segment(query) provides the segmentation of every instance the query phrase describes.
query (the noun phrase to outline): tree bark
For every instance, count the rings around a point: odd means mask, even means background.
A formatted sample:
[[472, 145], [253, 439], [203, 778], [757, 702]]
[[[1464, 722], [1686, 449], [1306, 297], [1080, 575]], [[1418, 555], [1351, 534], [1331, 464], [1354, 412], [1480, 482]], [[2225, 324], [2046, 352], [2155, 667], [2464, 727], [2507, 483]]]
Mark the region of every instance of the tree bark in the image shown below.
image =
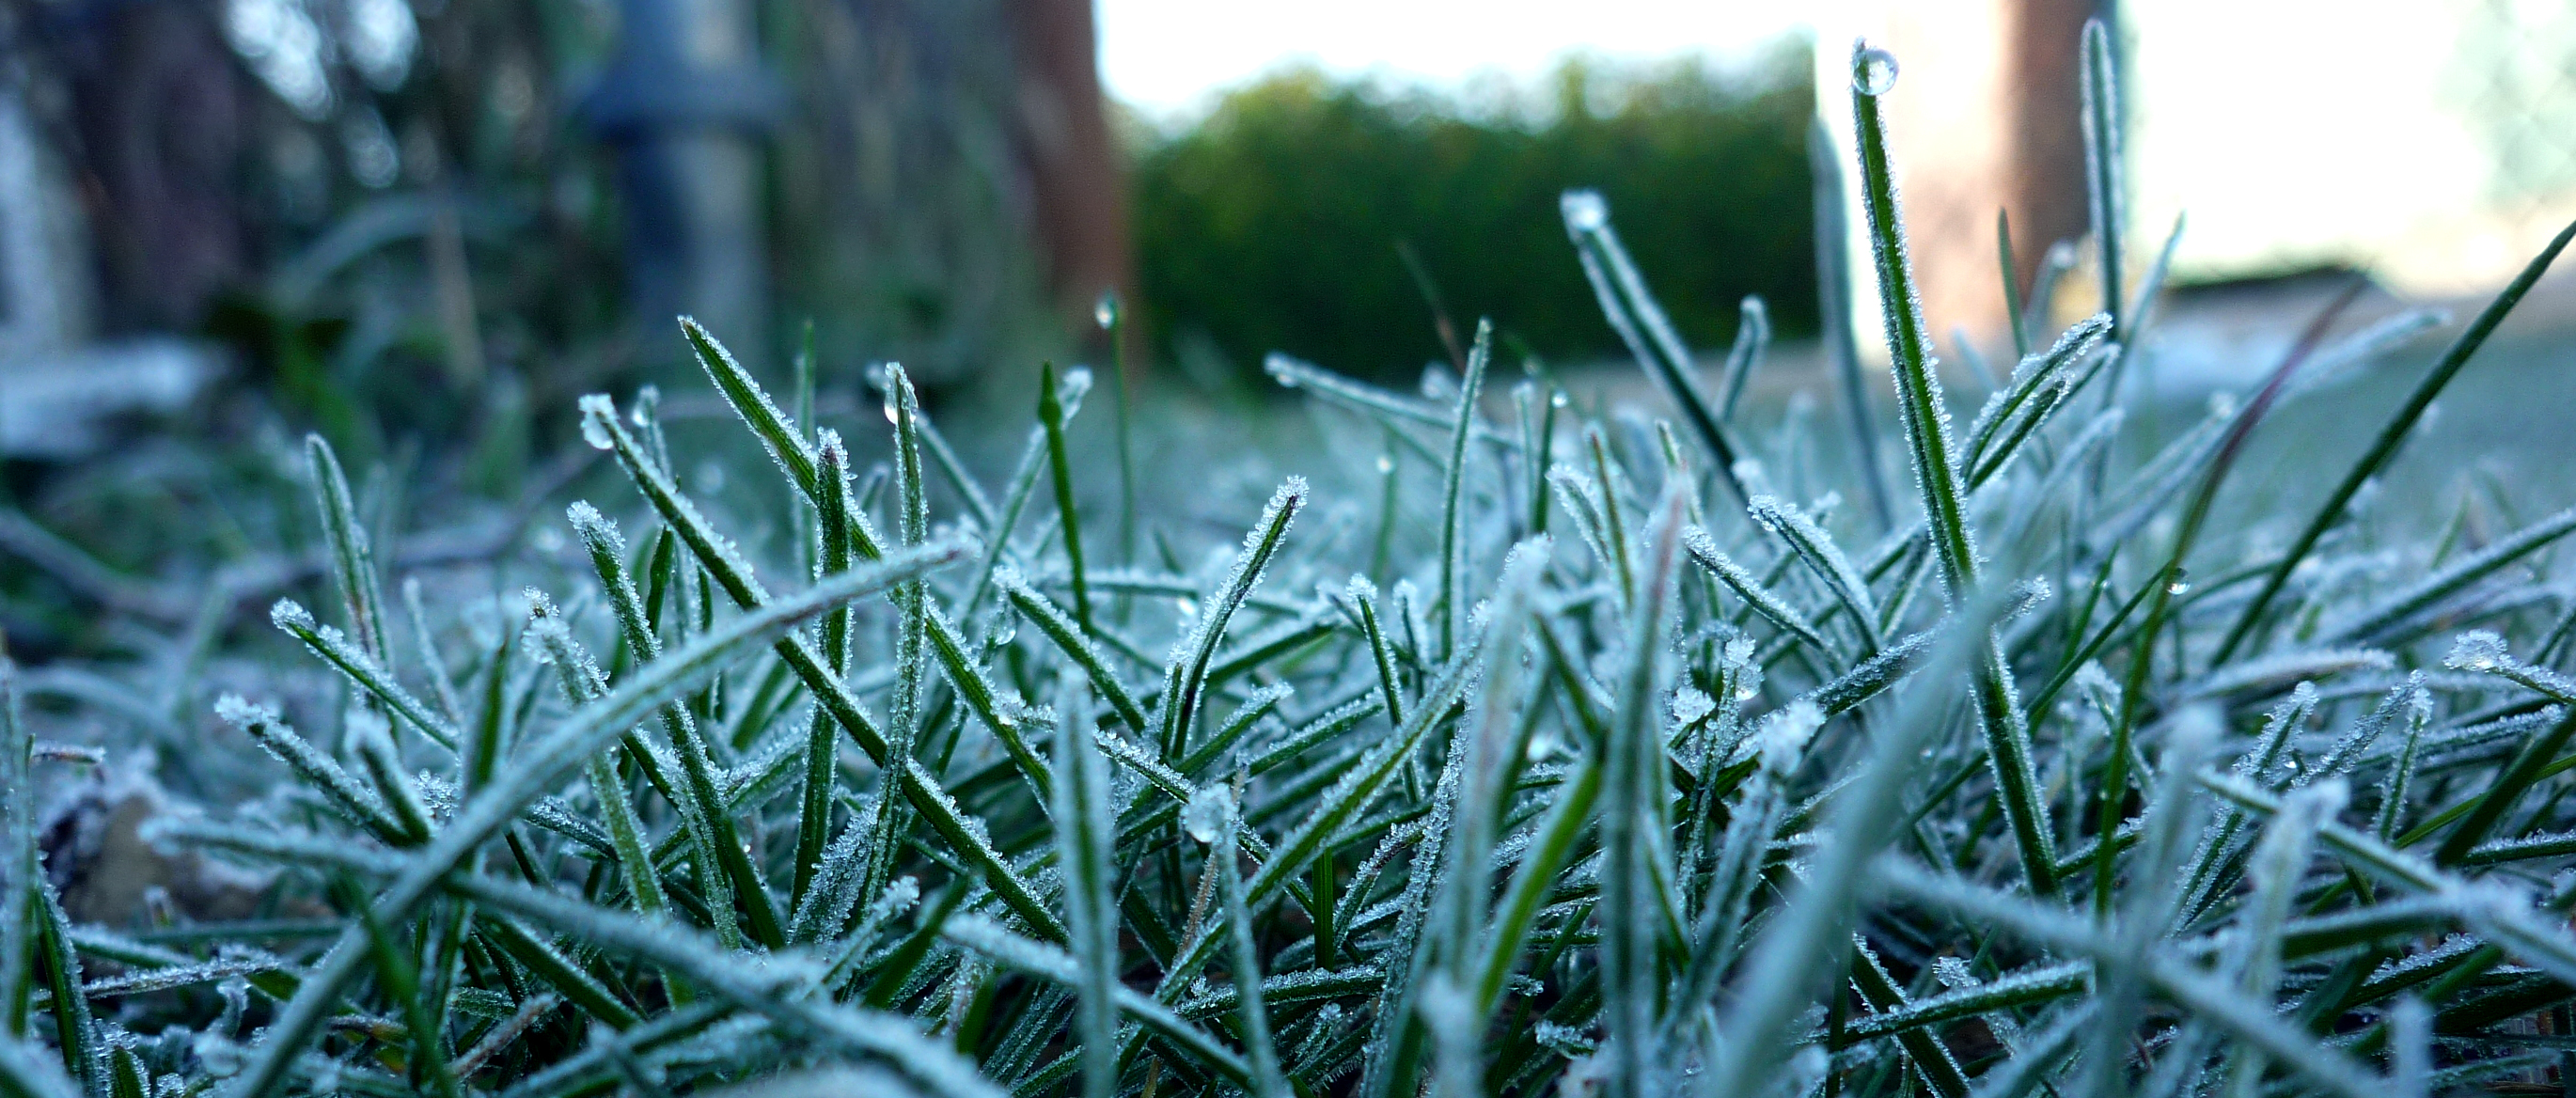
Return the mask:
[[193, 328], [216, 293], [245, 276], [248, 261], [239, 178], [248, 112], [241, 71], [214, 25], [209, 5], [170, 3], [92, 5], [89, 15], [53, 27], [71, 93], [70, 121], [76, 139], [73, 160], [100, 258], [103, 320], [110, 329]]
[[1105, 98], [1097, 72], [1096, 37], [1091, 0], [1016, 0], [1009, 5], [1018, 76], [1017, 101], [1019, 141], [1032, 189], [1031, 212], [1051, 299], [1069, 334], [1092, 330], [1092, 306], [1103, 290], [1127, 290], [1131, 275], [1125, 187], [1120, 158], [1109, 129]]

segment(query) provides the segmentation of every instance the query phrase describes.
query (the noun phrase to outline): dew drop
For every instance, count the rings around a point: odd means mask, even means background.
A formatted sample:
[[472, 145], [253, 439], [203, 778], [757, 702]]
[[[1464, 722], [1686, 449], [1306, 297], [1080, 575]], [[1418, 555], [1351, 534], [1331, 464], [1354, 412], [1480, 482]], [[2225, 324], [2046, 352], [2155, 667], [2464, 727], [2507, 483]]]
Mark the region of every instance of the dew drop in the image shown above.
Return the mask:
[[1882, 49], [1871, 47], [1860, 50], [1854, 58], [1853, 89], [1860, 94], [1874, 97], [1883, 95], [1892, 90], [1899, 72], [1898, 63], [1893, 55]]
[[1198, 611], [1198, 604], [1194, 598], [1183, 596], [1175, 599], [1175, 606], [1180, 616], [1184, 619], [1194, 619]]
[[1382, 475], [1390, 474], [1394, 472], [1396, 465], [1392, 455], [1381, 453], [1376, 460], [1377, 471]]
[[1562, 409], [1568, 406], [1570, 402], [1568, 394], [1562, 390], [1556, 390], [1551, 393], [1550, 400], [1551, 407]]
[[1596, 190], [1573, 190], [1564, 193], [1561, 199], [1561, 213], [1570, 230], [1585, 233], [1598, 231], [1606, 227], [1608, 219], [1606, 202]]
[[2169, 595], [2179, 596], [2185, 594], [2191, 589], [2191, 585], [2188, 581], [2176, 580], [2168, 584], [2167, 591]]
[[1119, 322], [1121, 306], [1118, 294], [1113, 290], [1102, 292], [1095, 304], [1094, 317], [1096, 323], [1103, 331], [1115, 328]]

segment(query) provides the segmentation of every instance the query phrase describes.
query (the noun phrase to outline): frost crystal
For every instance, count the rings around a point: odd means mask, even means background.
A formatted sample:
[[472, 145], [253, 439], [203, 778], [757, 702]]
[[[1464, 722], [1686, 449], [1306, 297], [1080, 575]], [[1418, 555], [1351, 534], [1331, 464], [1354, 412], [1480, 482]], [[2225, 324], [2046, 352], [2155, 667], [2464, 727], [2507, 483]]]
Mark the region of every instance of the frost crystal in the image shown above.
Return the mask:
[[1608, 219], [1607, 203], [1598, 192], [1586, 189], [1565, 192], [1560, 198], [1561, 214], [1570, 231], [1580, 234], [1598, 231], [1605, 227]]
[[2478, 630], [2461, 635], [2444, 661], [2446, 666], [2457, 670], [2487, 671], [2508, 665], [2513, 661], [2505, 640], [2499, 635], [2490, 631]]
[[219, 719], [237, 727], [246, 727], [256, 724], [272, 724], [280, 718], [275, 709], [253, 703], [238, 694], [226, 693], [216, 700], [214, 709]]
[[1199, 788], [1190, 797], [1182, 812], [1182, 824], [1189, 834], [1200, 843], [1214, 843], [1225, 834], [1233, 818], [1235, 809], [1231, 792], [1222, 785], [1211, 784]]
[[1675, 692], [1671, 702], [1671, 715], [1677, 724], [1685, 727], [1696, 724], [1716, 709], [1715, 700], [1704, 692], [1686, 685]]
[[292, 599], [282, 598], [272, 605], [271, 615], [272, 621], [277, 627], [287, 630], [314, 630], [317, 624], [311, 613]]
[[1802, 698], [1769, 715], [1757, 735], [1760, 752], [1764, 767], [1776, 773], [1785, 773], [1794, 767], [1807, 742], [1822, 725], [1825, 715], [1814, 702]]
[[595, 449], [609, 450], [614, 448], [613, 427], [616, 417], [614, 404], [606, 395], [590, 394], [580, 398], [579, 407], [582, 414], [581, 433], [586, 442]]

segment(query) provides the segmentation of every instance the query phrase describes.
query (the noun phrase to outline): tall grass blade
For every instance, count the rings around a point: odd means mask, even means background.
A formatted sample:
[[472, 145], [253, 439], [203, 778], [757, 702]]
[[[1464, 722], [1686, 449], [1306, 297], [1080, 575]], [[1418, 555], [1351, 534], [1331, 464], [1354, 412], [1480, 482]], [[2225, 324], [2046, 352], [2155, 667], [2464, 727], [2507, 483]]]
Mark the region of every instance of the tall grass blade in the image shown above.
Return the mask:
[[1179, 758], [1187, 748], [1187, 740], [1216, 651], [1233, 616], [1257, 585], [1309, 495], [1306, 480], [1292, 476], [1276, 491], [1243, 542], [1242, 547], [1225, 579], [1202, 600], [1190, 629], [1175, 644], [1166, 669], [1159, 716], [1161, 749], [1167, 759]]
[[1081, 974], [1076, 996], [1075, 1029], [1081, 1044], [1084, 1098], [1115, 1098], [1118, 1090], [1117, 1007], [1115, 993], [1123, 967], [1119, 961], [1118, 916], [1113, 895], [1112, 794], [1106, 761], [1091, 737], [1080, 733], [1079, 711], [1054, 738], [1056, 782], [1053, 808], [1057, 860], [1065, 876], [1066, 921]]
[[350, 627], [364, 652], [377, 664], [390, 670], [393, 654], [387, 639], [383, 593], [372, 548], [333, 447], [318, 433], [307, 435], [305, 442], [307, 464], [329, 554], [331, 575], [349, 616]]
[[1467, 612], [1465, 584], [1467, 566], [1466, 517], [1463, 502], [1473, 429], [1479, 419], [1477, 407], [1491, 354], [1492, 328], [1490, 320], [1480, 320], [1461, 380], [1455, 430], [1452, 435], [1444, 477], [1439, 574], [1442, 612], [1439, 625], [1439, 650], [1444, 658], [1455, 646], [1457, 637], [1462, 633]]
[[1857, 777], [1834, 795], [1829, 839], [1815, 855], [1807, 873], [1755, 946], [1742, 984], [1743, 994], [1722, 1014], [1723, 1053], [1699, 1087], [1699, 1093], [1717, 1095], [1754, 1094], [1787, 1057], [1791, 1029], [1799, 1012], [1815, 1001], [1824, 973], [1844, 971], [1841, 956], [1850, 946], [1855, 901], [1871, 863], [1892, 839], [1919, 750], [1947, 721], [1969, 672], [1991, 648], [1991, 621], [1998, 606], [1992, 601], [1964, 604], [1937, 649], [1930, 670], [1891, 720], [1880, 728]]
[[[1863, 190], [1888, 340], [1893, 353], [1900, 414], [1944, 587], [1954, 607], [1980, 597], [1980, 563], [1968, 526], [1949, 436], [1948, 417], [1921, 318], [1878, 101], [1893, 85], [1893, 58], [1855, 42], [1852, 72]], [[1974, 667], [1974, 699], [2004, 814], [2013, 831], [2021, 867], [2034, 895], [2053, 891], [2054, 842], [2049, 818], [2039, 797], [2028, 734], [2009, 668], [1999, 644], [1988, 644]]]
[[1560, 199], [1561, 215], [1604, 315], [1639, 364], [1673, 402], [1680, 406], [1701, 445], [1708, 449], [1720, 477], [1738, 502], [1748, 499], [1747, 489], [1737, 480], [1733, 469], [1740, 452], [1699, 386], [1696, 361], [1648, 289], [1610, 224], [1606, 200], [1592, 190], [1567, 191]]
[[1058, 375], [1052, 362], [1041, 366], [1038, 417], [1045, 435], [1052, 484], [1059, 517], [1059, 529], [1070, 575], [1073, 617], [1085, 634], [1091, 632], [1090, 597], [1081, 545], [1079, 513], [1063, 434], [1071, 414], [1060, 394]]

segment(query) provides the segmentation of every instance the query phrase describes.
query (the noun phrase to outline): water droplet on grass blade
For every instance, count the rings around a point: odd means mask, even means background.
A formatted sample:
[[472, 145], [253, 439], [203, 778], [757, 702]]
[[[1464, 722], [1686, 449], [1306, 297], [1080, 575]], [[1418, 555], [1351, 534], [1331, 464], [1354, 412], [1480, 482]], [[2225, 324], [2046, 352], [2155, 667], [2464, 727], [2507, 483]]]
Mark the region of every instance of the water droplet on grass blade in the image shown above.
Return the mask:
[[1860, 94], [1876, 97], [1886, 94], [1893, 88], [1900, 68], [1894, 56], [1883, 49], [1865, 46], [1856, 52], [1853, 64], [1853, 88]]
[[1097, 325], [1104, 330], [1112, 329], [1117, 325], [1120, 314], [1120, 298], [1114, 290], [1102, 292], [1095, 304], [1094, 318]]

